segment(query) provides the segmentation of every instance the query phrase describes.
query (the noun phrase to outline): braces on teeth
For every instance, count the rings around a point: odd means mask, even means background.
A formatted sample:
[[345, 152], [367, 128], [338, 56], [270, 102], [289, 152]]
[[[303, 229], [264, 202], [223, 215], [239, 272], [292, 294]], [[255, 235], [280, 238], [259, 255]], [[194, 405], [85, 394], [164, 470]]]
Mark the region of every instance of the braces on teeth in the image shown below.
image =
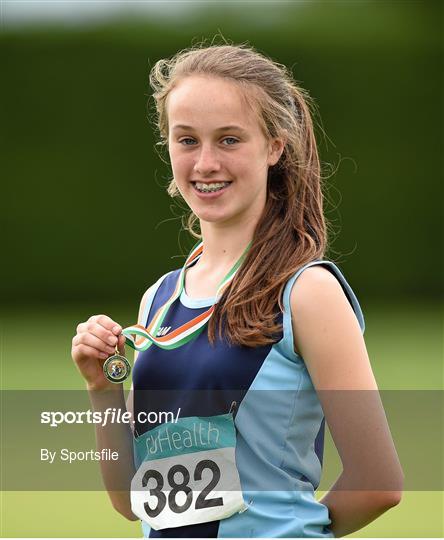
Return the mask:
[[215, 192], [220, 190], [224, 188], [229, 185], [229, 182], [225, 182], [227, 183], [223, 183], [215, 184], [214, 187], [204, 187], [202, 188], [197, 186], [197, 182], [195, 185], [196, 189], [201, 192]]

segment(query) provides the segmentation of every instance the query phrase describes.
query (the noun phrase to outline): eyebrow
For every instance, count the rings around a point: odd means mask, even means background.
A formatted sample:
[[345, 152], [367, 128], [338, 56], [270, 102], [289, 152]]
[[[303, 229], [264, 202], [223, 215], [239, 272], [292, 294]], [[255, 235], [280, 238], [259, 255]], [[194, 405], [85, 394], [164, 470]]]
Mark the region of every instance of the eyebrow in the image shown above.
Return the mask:
[[[247, 132], [241, 127], [237, 125], [227, 125], [229, 126], [224, 126], [216, 129], [215, 131], [217, 132], [221, 132], [230, 131], [236, 130], [243, 133]], [[195, 129], [191, 126], [181, 124], [177, 124], [172, 127], [172, 130], [176, 130], [180, 129], [185, 130], [193, 130]]]

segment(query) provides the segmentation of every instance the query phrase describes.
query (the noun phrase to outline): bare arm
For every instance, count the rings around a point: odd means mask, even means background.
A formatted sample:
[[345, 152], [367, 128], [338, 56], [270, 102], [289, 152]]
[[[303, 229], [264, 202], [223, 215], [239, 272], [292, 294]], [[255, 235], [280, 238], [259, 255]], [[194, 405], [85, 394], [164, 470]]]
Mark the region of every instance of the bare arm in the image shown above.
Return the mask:
[[[72, 354], [73, 359], [85, 380], [93, 410], [105, 412], [108, 408], [121, 409], [122, 414], [127, 410], [133, 413], [132, 390], [128, 399], [128, 410], [125, 402], [123, 385], [110, 383], [104, 376], [102, 367], [105, 358], [114, 352], [114, 348], [108, 340], [114, 337], [118, 344], [120, 353], [125, 355], [124, 339], [121, 326], [105, 315], [92, 316], [87, 322], [78, 325], [76, 335], [73, 339]], [[114, 508], [129, 520], [140, 519], [132, 513], [130, 495], [131, 481], [136, 471], [134, 465], [132, 424], [120, 423], [108, 423], [104, 426], [95, 424], [97, 450], [109, 449], [118, 453], [118, 460], [114, 461], [101, 460], [100, 463], [103, 480]], [[139, 323], [150, 288], [144, 296], [140, 305], [138, 319]]]
[[360, 529], [400, 502], [403, 485], [403, 472], [395, 449], [368, 356], [361, 330], [353, 310], [338, 281], [327, 269], [316, 266], [305, 270], [294, 285], [290, 298], [295, 349], [303, 358], [317, 392], [330, 430], [342, 462], [343, 471], [321, 502], [327, 506], [332, 523], [330, 527], [335, 537], [344, 536]]
[[[123, 423], [110, 423], [103, 427], [97, 424], [95, 428], [96, 436], [96, 443], [98, 451], [107, 448], [118, 453], [118, 461], [100, 461], [101, 471], [104, 483], [113, 506], [116, 510], [129, 520], [134, 521], [140, 519], [131, 512], [130, 490], [131, 481], [136, 472], [134, 464], [132, 434], [129, 424]], [[126, 408], [122, 384], [119, 384], [117, 390], [99, 390], [89, 389], [90, 400], [94, 411], [105, 411], [108, 407], [120, 409], [125, 412]]]
[[[114, 353], [116, 343], [120, 353], [124, 355], [124, 337], [121, 333], [123, 328], [106, 315], [95, 315], [77, 326], [77, 332], [72, 341], [72, 357], [85, 381], [93, 410], [104, 413], [108, 409], [120, 409], [122, 413], [126, 412], [123, 388], [122, 384], [113, 384], [104, 376], [103, 369], [104, 359]], [[97, 450], [108, 449], [112, 452], [117, 452], [118, 457], [116, 461], [101, 460], [100, 465], [104, 484], [114, 507], [127, 518], [133, 520], [138, 519], [131, 513], [129, 492], [130, 484], [135, 472], [134, 467], [131, 429], [127, 423], [109, 423], [105, 425], [95, 424]]]

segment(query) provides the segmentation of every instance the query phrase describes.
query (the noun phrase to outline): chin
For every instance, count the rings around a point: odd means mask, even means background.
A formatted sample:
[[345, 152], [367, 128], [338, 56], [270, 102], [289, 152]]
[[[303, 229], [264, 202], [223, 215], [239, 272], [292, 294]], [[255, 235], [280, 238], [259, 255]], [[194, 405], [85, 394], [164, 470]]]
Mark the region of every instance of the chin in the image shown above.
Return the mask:
[[202, 221], [210, 223], [222, 223], [231, 220], [235, 213], [231, 212], [224, 211], [220, 208], [216, 209], [217, 208], [191, 208], [194, 214]]
[[229, 220], [229, 217], [225, 215], [215, 215], [211, 213], [207, 212], [202, 212], [198, 213], [194, 212], [197, 217], [198, 217], [200, 221], [203, 221], [209, 223], [220, 223]]

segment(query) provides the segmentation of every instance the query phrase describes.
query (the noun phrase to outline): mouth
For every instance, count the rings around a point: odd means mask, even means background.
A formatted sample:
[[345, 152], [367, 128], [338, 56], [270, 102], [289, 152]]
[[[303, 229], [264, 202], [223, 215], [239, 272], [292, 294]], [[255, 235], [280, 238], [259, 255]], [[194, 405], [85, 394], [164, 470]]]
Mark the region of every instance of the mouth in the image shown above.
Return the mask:
[[231, 181], [219, 182], [211, 182], [213, 183], [206, 182], [202, 182], [192, 181], [193, 188], [199, 195], [207, 197], [212, 195], [219, 194], [227, 190], [232, 183]]

